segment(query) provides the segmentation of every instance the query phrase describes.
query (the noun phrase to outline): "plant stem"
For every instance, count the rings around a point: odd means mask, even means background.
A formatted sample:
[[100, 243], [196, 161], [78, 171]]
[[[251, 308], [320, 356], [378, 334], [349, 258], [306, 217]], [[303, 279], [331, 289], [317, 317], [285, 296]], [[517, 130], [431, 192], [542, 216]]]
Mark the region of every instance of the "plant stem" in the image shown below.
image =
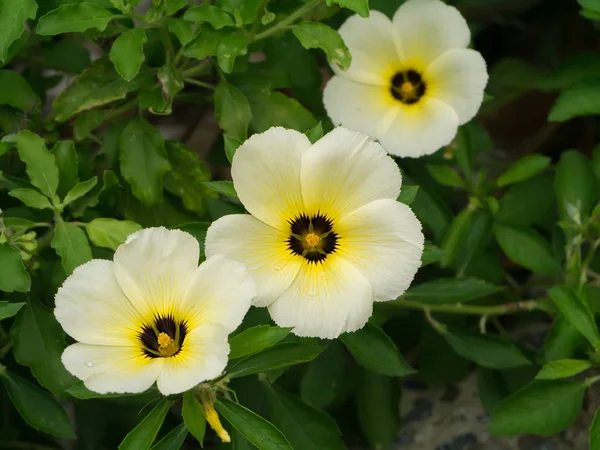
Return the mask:
[[314, 0], [308, 3], [307, 3], [276, 24], [270, 28], [262, 32], [257, 34], [252, 38], [252, 43], [269, 37], [290, 25], [297, 20], [301, 18], [313, 9], [321, 4], [324, 0]]
[[436, 312], [473, 315], [485, 315], [490, 316], [517, 313], [523, 311], [531, 311], [537, 309], [542, 309], [536, 300], [523, 301], [499, 305], [488, 306], [476, 305], [466, 305], [461, 303], [451, 304], [432, 305], [420, 303], [413, 301], [409, 301], [402, 298], [381, 304], [383, 306], [396, 306], [405, 308]]
[[216, 89], [214, 88], [216, 87], [212, 85], [201, 81], [190, 78], [186, 78], [185, 80], [184, 78], [184, 82], [192, 84], [198, 86], [202, 87], [212, 90]]
[[210, 64], [200, 64], [198, 65], [182, 71], [180, 73], [181, 78], [183, 79], [190, 78], [195, 76], [204, 74], [210, 66]]

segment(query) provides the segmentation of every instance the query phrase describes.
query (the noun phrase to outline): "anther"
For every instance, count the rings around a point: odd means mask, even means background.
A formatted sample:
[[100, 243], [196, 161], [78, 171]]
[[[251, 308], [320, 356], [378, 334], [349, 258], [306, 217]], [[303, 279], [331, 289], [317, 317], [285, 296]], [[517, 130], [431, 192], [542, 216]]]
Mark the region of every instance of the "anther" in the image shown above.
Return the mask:
[[318, 246], [321, 239], [318, 235], [312, 232], [308, 234], [307, 234], [305, 238], [304, 239], [306, 244], [308, 248], [314, 248]]

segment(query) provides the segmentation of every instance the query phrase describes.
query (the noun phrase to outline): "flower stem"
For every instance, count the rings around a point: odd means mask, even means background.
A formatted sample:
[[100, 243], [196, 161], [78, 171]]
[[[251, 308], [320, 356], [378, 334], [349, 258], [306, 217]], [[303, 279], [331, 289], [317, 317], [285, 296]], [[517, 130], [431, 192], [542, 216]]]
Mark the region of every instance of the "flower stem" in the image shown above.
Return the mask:
[[410, 309], [424, 310], [431, 312], [436, 312], [460, 314], [475, 315], [485, 315], [490, 316], [517, 313], [523, 311], [531, 311], [537, 309], [543, 309], [536, 300], [521, 301], [517, 302], [500, 305], [485, 306], [479, 305], [466, 305], [461, 303], [434, 305], [420, 303], [413, 301], [409, 301], [401, 298], [393, 301], [380, 304], [383, 306], [395, 306]]
[[321, 4], [324, 0], [314, 0], [308, 3], [307, 3], [276, 24], [264, 31], [255, 35], [252, 40], [254, 42], [264, 39], [273, 35], [290, 25], [297, 20], [301, 18], [313, 9]]
[[205, 88], [212, 90], [216, 89], [214, 88], [216, 87], [212, 85], [192, 78], [186, 78], [185, 80], [184, 78], [184, 82], [188, 83]]

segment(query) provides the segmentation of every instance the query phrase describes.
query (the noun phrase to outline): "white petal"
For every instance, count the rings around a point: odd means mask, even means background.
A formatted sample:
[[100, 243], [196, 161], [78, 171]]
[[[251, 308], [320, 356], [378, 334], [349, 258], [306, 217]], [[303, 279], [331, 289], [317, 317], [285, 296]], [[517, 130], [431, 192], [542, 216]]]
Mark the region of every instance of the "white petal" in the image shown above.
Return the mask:
[[403, 157], [418, 157], [431, 154], [451, 142], [457, 133], [459, 122], [458, 116], [454, 109], [444, 102], [425, 95], [417, 104], [398, 107], [397, 111], [398, 115], [392, 123], [386, 133], [381, 136], [379, 140], [383, 146], [389, 153]]
[[139, 348], [133, 347], [102, 346], [76, 343], [66, 348], [62, 356], [62, 361], [68, 371], [78, 378], [82, 380], [87, 388], [100, 394], [113, 393], [139, 393], [149, 389], [157, 379], [162, 367], [163, 358], [148, 358], [144, 356]]
[[238, 148], [233, 159], [231, 173], [236, 190], [241, 201], [249, 212], [262, 221], [274, 227], [284, 227], [288, 219], [297, 215], [303, 208], [300, 184], [300, 162], [303, 154], [311, 145], [307, 137], [298, 131], [285, 129], [280, 127], [273, 127], [263, 133], [253, 135]]
[[121, 287], [131, 302], [145, 319], [149, 321], [157, 314], [167, 315], [172, 313], [181, 300], [188, 287], [189, 281], [198, 266], [199, 252], [199, 246], [197, 240], [189, 234], [179, 230], [171, 230], [161, 227], [145, 229], [138, 232], [125, 244], [119, 247], [114, 256], [114, 272]]
[[423, 69], [437, 57], [449, 49], [456, 48], [466, 48], [470, 41], [470, 31], [466, 21], [457, 9], [438, 0], [407, 0], [395, 13], [393, 21], [404, 57], [405, 64], [416, 69]]
[[302, 190], [308, 215], [313, 215], [319, 212], [334, 220], [343, 216], [372, 201], [385, 198], [396, 199], [399, 193], [401, 184], [401, 175], [398, 167], [379, 144], [373, 141], [366, 135], [339, 127], [330, 132], [311, 147], [305, 154], [302, 160]]
[[389, 129], [390, 121], [394, 119], [397, 114], [397, 101], [390, 95], [389, 87], [367, 85], [351, 81], [341, 76], [334, 76], [328, 82], [323, 93], [323, 101], [328, 115], [335, 125], [341, 125], [349, 129], [364, 133], [376, 139]]
[[240, 325], [251, 304], [251, 300], [255, 295], [256, 291], [253, 279], [242, 264], [218, 255], [202, 263], [193, 275], [187, 292], [181, 305], [182, 313], [181, 317], [187, 317], [188, 324], [194, 329], [197, 324], [204, 323], [216, 324], [225, 328], [227, 332], [232, 332]]
[[121, 289], [116, 279], [113, 271], [114, 267], [113, 262], [105, 260], [92, 260], [76, 268], [74, 272], [67, 278], [57, 293], [55, 299], [56, 307], [54, 313], [57, 319], [65, 331], [77, 341], [89, 344], [110, 345], [130, 345], [140, 322], [139, 314], [129, 301]]
[[227, 215], [212, 223], [207, 232], [206, 241], [206, 254], [209, 259], [216, 255], [222, 255], [242, 263], [253, 277], [256, 283], [257, 294], [252, 303], [258, 306], [266, 306], [282, 294], [291, 284], [304, 261], [302, 257], [292, 255], [287, 248], [286, 241], [289, 237], [289, 232], [276, 230], [250, 215]]
[[177, 394], [188, 390], [200, 383], [214, 378], [220, 375], [224, 370], [228, 360], [229, 346], [227, 339], [228, 335], [227, 331], [219, 325], [205, 324], [193, 330], [186, 336], [180, 353], [170, 358], [164, 358], [164, 364], [157, 383], [160, 392], [165, 395]]
[[453, 108], [457, 112], [460, 124], [464, 124], [474, 117], [482, 103], [484, 90], [488, 80], [488, 75], [485, 61], [479, 52], [469, 49], [454, 49], [448, 51], [436, 59], [427, 69], [424, 75], [425, 79], [430, 80], [427, 85], [428, 95], [443, 101]]
[[379, 11], [371, 10], [369, 18], [363, 18], [357, 15], [351, 16], [338, 30], [352, 56], [352, 62], [350, 67], [346, 72], [339, 69], [336, 65], [332, 65], [332, 69], [339, 75], [343, 76], [355, 81], [368, 84], [381, 85], [387, 84], [392, 77], [398, 65], [400, 59], [396, 42], [396, 31], [390, 19]]
[[353, 266], [341, 258], [330, 254], [323, 264], [305, 264], [288, 290], [268, 308], [274, 321], [281, 327], [294, 327], [293, 333], [299, 336], [334, 338], [345, 332], [350, 332], [362, 328], [372, 313], [373, 297], [371, 286], [367, 279]]
[[373, 202], [359, 209], [342, 220], [337, 226], [343, 239], [339, 248], [339, 255], [359, 270], [371, 283], [375, 301], [386, 301], [398, 297], [408, 288], [421, 264], [421, 258], [424, 242], [421, 225], [409, 207], [399, 202], [385, 199]]

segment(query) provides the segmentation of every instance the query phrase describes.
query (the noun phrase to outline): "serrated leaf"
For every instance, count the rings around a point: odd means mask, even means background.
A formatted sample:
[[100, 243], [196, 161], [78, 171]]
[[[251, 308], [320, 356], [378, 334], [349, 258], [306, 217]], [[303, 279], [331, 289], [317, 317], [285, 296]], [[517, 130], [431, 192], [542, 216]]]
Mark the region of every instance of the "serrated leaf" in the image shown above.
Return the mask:
[[78, 183], [67, 193], [63, 201], [63, 205], [68, 205], [72, 202], [84, 196], [93, 189], [96, 185], [98, 180], [96, 176], [86, 181]]
[[61, 221], [55, 225], [55, 235], [51, 243], [51, 246], [61, 258], [62, 265], [67, 275], [70, 275], [76, 267], [92, 259], [92, 255], [90, 246], [84, 231], [74, 224], [69, 222], [65, 222]]
[[135, 222], [127, 220], [120, 220], [108, 218], [99, 218], [93, 220], [86, 225], [86, 231], [90, 240], [95, 246], [109, 248], [116, 251], [119, 246], [123, 244], [128, 236], [133, 233], [143, 228]]
[[217, 31], [208, 26], [203, 26], [200, 31], [184, 48], [183, 54], [188, 58], [203, 59], [210, 56], [216, 56], [219, 45], [225, 36], [224, 32]]
[[16, 145], [20, 158], [26, 165], [26, 170], [32, 185], [36, 187], [45, 195], [49, 198], [53, 198], [56, 193], [59, 181], [58, 169], [54, 155], [47, 149], [44, 141], [41, 137], [26, 130], [20, 132], [16, 137]]
[[61, 438], [75, 439], [75, 434], [73, 428], [64, 409], [56, 400], [52, 395], [15, 374], [5, 372], [0, 374], [0, 379], [3, 383], [8, 395], [16, 409], [26, 422], [33, 428], [48, 434]]
[[216, 30], [229, 26], [233, 26], [235, 25], [232, 17], [226, 12], [217, 6], [204, 4], [202, 5], [193, 6], [187, 10], [183, 16], [184, 20], [198, 22], [207, 22]]
[[[15, 316], [26, 303], [20, 302], [16, 302], [0, 301], [0, 321], [11, 317]], [[3, 264], [4, 268], [4, 262], [2, 262], [2, 248], [0, 245], [0, 264]]]
[[26, 205], [32, 208], [41, 209], [50, 209], [53, 207], [47, 197], [38, 192], [37, 190], [25, 188], [18, 188], [12, 190], [8, 192], [9, 196], [13, 197], [19, 200]]
[[3, 0], [0, 4], [0, 30], [3, 30], [0, 34], [0, 62], [7, 62], [9, 54], [9, 48], [13, 42], [17, 41], [21, 37], [25, 30], [25, 22], [29, 19], [35, 19], [36, 13], [38, 7], [35, 1], [31, 0]]
[[290, 332], [292, 328], [282, 328], [274, 326], [264, 325], [246, 329], [242, 332], [230, 338], [229, 342], [230, 348], [229, 360], [244, 357], [259, 352], [276, 344], [286, 337]]
[[332, 28], [322, 23], [316, 22], [306, 22], [299, 23], [292, 28], [292, 31], [305, 49], [319, 48], [323, 50], [327, 56], [328, 61], [330, 65], [337, 65], [343, 70], [347, 70], [350, 66], [352, 59], [350, 52], [338, 32]]
[[248, 36], [235, 34], [233, 35], [228, 35], [221, 40], [217, 48], [217, 59], [219, 67], [226, 73], [229, 74], [233, 72], [234, 64], [237, 57], [247, 54], [247, 48], [249, 44]]
[[181, 18], [175, 18], [171, 17], [167, 19], [167, 24], [169, 31], [175, 35], [178, 39], [181, 44], [185, 46], [187, 44], [192, 40], [195, 34], [195, 28], [193, 25]]
[[391, 376], [404, 376], [416, 372], [405, 360], [392, 340], [383, 330], [372, 323], [368, 322], [362, 329], [352, 333], [345, 333], [340, 336], [341, 340], [359, 364], [368, 369], [380, 374]]
[[114, 65], [116, 70], [121, 76], [125, 80], [129, 82], [135, 78], [139, 71], [141, 66], [145, 59], [144, 50], [144, 45], [147, 41], [146, 36], [146, 31], [141, 28], [135, 28], [121, 33], [111, 46], [110, 59]]
[[37, 32], [40, 35], [54, 35], [72, 32], [82, 32], [91, 28], [95, 28], [99, 31], [104, 31], [114, 15], [111, 12], [93, 3], [87, 2], [64, 4], [42, 16], [38, 21]]
[[471, 301], [491, 295], [502, 290], [502, 288], [482, 280], [470, 277], [464, 278], [440, 278], [422, 283], [411, 287], [406, 291], [405, 295], [407, 299], [427, 304], [439, 304], [462, 303]]
[[551, 158], [544, 156], [535, 154], [523, 157], [511, 165], [511, 167], [501, 174], [497, 179], [497, 185], [501, 187], [522, 181], [532, 177], [541, 172], [549, 166], [551, 162]]
[[215, 111], [215, 116], [220, 126], [227, 135], [242, 141], [246, 139], [248, 135], [248, 126], [252, 118], [251, 108], [248, 100], [240, 90], [225, 81], [221, 81], [217, 86], [214, 93]]
[[[31, 281], [30, 276], [24, 266], [20, 252], [15, 248], [5, 243], [0, 245], [0, 266], [3, 270], [0, 270], [0, 291], [9, 292], [17, 291], [20, 292], [29, 292], [31, 285]], [[0, 302], [1, 304], [8, 302]]]
[[584, 371], [592, 367], [592, 365], [589, 361], [573, 359], [563, 359], [549, 362], [543, 366], [536, 376], [536, 379], [541, 380], [550, 380], [564, 378], [572, 376]]

